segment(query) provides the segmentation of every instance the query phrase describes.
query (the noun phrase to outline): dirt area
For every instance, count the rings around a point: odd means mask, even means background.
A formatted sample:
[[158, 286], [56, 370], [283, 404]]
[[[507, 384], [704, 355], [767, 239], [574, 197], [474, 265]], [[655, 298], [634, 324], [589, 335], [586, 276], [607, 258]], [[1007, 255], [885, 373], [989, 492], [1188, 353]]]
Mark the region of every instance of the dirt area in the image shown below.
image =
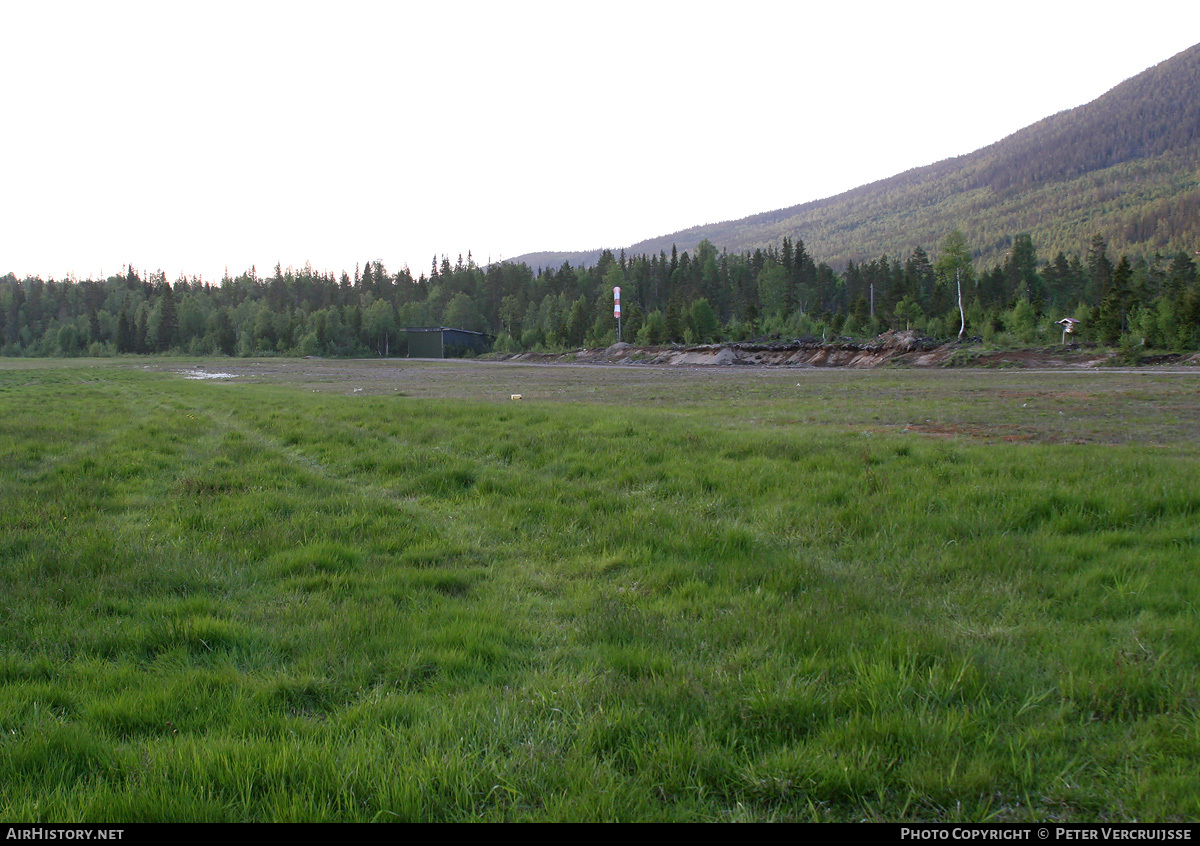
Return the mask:
[[1019, 427], [1011, 425], [984, 426], [908, 424], [901, 430], [907, 433], [916, 433], [933, 437], [953, 439], [962, 436], [983, 440], [1002, 440], [1008, 442], [1036, 440], [1037, 433], [1020, 431]]
[[[1116, 364], [1115, 354], [1097, 350], [1085, 350], [1076, 346], [994, 351], [980, 351], [976, 341], [939, 343], [910, 332], [887, 332], [872, 341], [821, 342], [817, 340], [770, 343], [738, 343], [694, 346], [640, 347], [619, 343], [604, 349], [588, 349], [556, 354], [527, 353], [491, 356], [497, 360], [532, 363], [569, 363], [722, 366], [763, 366], [872, 368], [882, 365], [914, 367], [945, 367], [968, 366], [997, 368], [1080, 369]], [[1144, 363], [1157, 365], [1200, 364], [1200, 356], [1163, 355], [1145, 359]]]
[[[976, 348], [870, 349], [871, 345], [838, 345], [839, 350], [802, 349], [799, 344], [713, 347], [671, 350], [601, 349], [588, 354], [509, 357], [505, 360], [372, 358], [368, 359], [146, 359], [127, 357], [107, 366], [171, 373], [182, 380], [200, 373], [222, 377], [189, 382], [200, 390], [240, 393], [246, 385], [275, 386], [374, 402], [394, 397], [398, 414], [404, 414], [408, 400], [464, 400], [505, 406], [497, 414], [539, 415], [542, 403], [565, 403], [633, 410], [667, 408], [703, 415], [715, 405], [729, 410], [715, 425], [750, 429], [830, 427], [872, 435], [1002, 443], [1129, 444], [1191, 450], [1200, 446], [1200, 366], [1184, 359], [1168, 366], [1095, 366], [1110, 359], [1085, 351], [988, 353], [985, 366], [968, 366], [981, 355]], [[64, 367], [62, 360], [21, 360], [20, 368]], [[832, 351], [855, 363], [850, 366], [829, 366]], [[96, 367], [86, 359], [68, 363], [72, 367]], [[867, 353], [884, 366], [869, 367]], [[511, 395], [522, 395], [523, 403], [514, 406]]]

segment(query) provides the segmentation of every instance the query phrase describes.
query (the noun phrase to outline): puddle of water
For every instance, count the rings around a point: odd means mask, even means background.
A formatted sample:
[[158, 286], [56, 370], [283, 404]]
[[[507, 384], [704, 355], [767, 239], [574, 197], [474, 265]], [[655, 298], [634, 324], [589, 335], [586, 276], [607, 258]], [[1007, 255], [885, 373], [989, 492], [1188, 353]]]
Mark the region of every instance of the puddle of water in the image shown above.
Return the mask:
[[219, 379], [236, 378], [238, 374], [218, 372], [194, 371], [179, 371], [188, 379]]

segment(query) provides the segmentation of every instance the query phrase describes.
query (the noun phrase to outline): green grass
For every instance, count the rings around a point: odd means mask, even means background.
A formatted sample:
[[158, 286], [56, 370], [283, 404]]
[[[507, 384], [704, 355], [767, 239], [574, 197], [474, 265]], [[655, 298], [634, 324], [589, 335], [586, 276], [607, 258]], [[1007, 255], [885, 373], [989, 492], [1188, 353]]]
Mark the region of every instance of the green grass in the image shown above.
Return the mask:
[[230, 382], [191, 382], [174, 373], [195, 363], [159, 361], [153, 370], [123, 363], [5, 362], [0, 371], [0, 818], [12, 820], [1194, 820], [1200, 817], [1199, 754], [1200, 385], [1195, 374], [731, 371], [283, 361], [219, 366], [244, 375]]

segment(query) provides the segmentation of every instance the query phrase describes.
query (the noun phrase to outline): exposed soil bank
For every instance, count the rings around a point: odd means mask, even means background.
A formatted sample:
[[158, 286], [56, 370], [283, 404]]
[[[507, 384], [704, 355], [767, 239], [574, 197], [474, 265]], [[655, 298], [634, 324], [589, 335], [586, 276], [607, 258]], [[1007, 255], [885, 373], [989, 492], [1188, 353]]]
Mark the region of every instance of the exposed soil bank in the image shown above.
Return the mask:
[[[672, 365], [830, 367], [870, 368], [886, 364], [913, 367], [944, 367], [967, 366], [1030, 368], [1089, 368], [1118, 363], [1114, 353], [1097, 350], [1083, 350], [1075, 346], [984, 352], [971, 343], [942, 343], [922, 337], [913, 332], [887, 332], [868, 342], [843, 342], [797, 341], [773, 343], [738, 343], [694, 346], [640, 347], [620, 343], [604, 349], [589, 349], [557, 354], [525, 353], [494, 356], [497, 360], [538, 363], [572, 363]], [[1155, 365], [1200, 364], [1200, 355], [1186, 356], [1176, 354], [1145, 357], [1142, 363]]]

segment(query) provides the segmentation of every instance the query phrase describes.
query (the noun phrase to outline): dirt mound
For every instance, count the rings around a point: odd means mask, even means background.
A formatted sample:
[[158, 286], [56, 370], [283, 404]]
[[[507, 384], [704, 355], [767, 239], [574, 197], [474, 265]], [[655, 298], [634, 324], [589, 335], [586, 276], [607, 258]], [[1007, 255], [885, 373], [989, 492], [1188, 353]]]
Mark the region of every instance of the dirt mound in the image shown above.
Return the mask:
[[[1084, 351], [1076, 346], [997, 351], [979, 349], [979, 340], [940, 342], [923, 337], [914, 331], [893, 331], [883, 333], [871, 341], [801, 339], [785, 342], [753, 342], [684, 346], [636, 347], [626, 343], [618, 343], [603, 349], [582, 349], [569, 353], [526, 353], [498, 356], [501, 360], [544, 363], [637, 364], [687, 366], [783, 366], [801, 368], [823, 368], [830, 367], [871, 368], [883, 365], [926, 367], [976, 366], [1003, 368], [1091, 368], [1111, 363], [1112, 355], [1101, 351]], [[1200, 364], [1199, 355], [1182, 361], [1160, 362]]]

